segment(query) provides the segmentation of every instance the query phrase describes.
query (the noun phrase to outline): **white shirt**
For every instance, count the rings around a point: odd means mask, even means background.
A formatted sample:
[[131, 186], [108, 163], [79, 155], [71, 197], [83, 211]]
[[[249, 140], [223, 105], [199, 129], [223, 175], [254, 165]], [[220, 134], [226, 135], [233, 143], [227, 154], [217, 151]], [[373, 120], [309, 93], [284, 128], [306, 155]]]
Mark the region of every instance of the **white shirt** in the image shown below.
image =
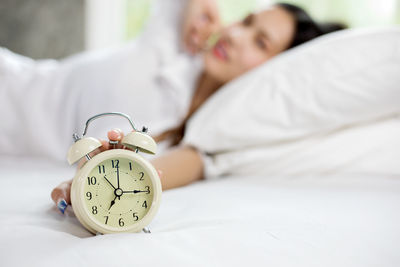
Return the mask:
[[[81, 136], [87, 119], [95, 114], [113, 111], [123, 112], [130, 115], [136, 127], [140, 130], [144, 126], [148, 126], [150, 135], [155, 135], [180, 123], [188, 110], [197, 79], [202, 69], [201, 59], [184, 54], [177, 44], [180, 39], [176, 26], [179, 21], [168, 18], [172, 24], [165, 24], [161, 18], [149, 24], [143, 34], [136, 40], [118, 48], [92, 53], [85, 53], [59, 61], [52, 60], [38, 61], [14, 54], [6, 49], [0, 49], [0, 154], [15, 155], [29, 155], [42, 156], [64, 161], [67, 150], [72, 143], [72, 135], [75, 131]], [[86, 135], [105, 139], [107, 130], [117, 127], [130, 132], [131, 128], [125, 119], [108, 117], [93, 122]]]

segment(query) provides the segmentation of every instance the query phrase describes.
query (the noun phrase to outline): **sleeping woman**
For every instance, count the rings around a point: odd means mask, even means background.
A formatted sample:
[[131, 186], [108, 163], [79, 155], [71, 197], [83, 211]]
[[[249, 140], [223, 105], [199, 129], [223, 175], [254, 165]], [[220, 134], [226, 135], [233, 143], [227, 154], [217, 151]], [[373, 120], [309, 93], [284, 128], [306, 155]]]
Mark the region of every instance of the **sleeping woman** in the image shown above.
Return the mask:
[[[157, 142], [168, 141], [171, 147], [168, 152], [150, 161], [159, 172], [163, 191], [164, 190], [183, 186], [203, 178], [203, 161], [196, 148], [180, 144], [185, 132], [185, 124], [206, 100], [225, 84], [265, 62], [282, 52], [324, 34], [345, 28], [339, 24], [318, 24], [312, 20], [308, 14], [300, 8], [289, 4], [280, 3], [258, 12], [250, 14], [242, 20], [223, 28], [219, 27], [219, 18], [215, 0], [191, 0], [185, 12], [185, 18], [183, 27], [182, 42], [188, 53], [195, 54], [200, 54], [203, 61], [203, 68], [196, 85], [187, 114], [177, 127], [169, 129], [154, 137]], [[61, 201], [65, 207], [70, 203], [70, 190], [72, 179], [61, 184], [52, 190], [51, 197], [56, 204]], [[109, 141], [121, 141], [124, 133], [115, 129], [108, 132]], [[207, 47], [207, 39], [213, 33], [218, 33], [219, 38], [213, 47]], [[108, 142], [103, 140], [103, 145], [97, 152], [110, 149]], [[120, 143], [114, 148], [124, 148]], [[80, 166], [85, 163], [81, 161]]]

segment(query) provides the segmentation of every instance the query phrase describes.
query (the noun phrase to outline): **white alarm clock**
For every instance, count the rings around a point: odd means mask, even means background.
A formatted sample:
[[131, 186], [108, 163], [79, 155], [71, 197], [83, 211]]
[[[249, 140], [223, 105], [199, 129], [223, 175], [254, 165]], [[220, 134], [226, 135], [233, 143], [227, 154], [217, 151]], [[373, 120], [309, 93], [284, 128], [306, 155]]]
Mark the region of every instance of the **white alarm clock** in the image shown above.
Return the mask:
[[[146, 227], [155, 216], [160, 204], [162, 188], [158, 173], [149, 161], [142, 157], [138, 152], [156, 154], [157, 145], [154, 140], [146, 134], [147, 130], [144, 126], [141, 132], [136, 130], [129, 116], [118, 112], [111, 112], [96, 115], [88, 119], [82, 138], [74, 134], [75, 143], [71, 146], [68, 152], [68, 161], [71, 165], [86, 156], [86, 162], [73, 179], [71, 190], [71, 203], [77, 218], [84, 227], [93, 233], [110, 233], [150, 231]], [[133, 150], [121, 149], [111, 149], [90, 157], [90, 153], [103, 145], [94, 137], [85, 137], [89, 123], [99, 117], [115, 115], [127, 118], [135, 131], [128, 134], [121, 140], [121, 144]]]

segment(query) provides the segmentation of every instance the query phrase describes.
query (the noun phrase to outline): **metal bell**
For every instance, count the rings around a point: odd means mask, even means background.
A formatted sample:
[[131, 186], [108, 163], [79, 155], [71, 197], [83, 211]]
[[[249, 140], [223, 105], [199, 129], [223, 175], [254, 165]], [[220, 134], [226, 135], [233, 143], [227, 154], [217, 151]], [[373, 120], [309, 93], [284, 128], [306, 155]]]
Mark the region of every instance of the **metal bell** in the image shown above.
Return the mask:
[[145, 153], [154, 154], [156, 154], [157, 149], [157, 145], [155, 141], [150, 136], [145, 133], [137, 131], [128, 134], [122, 139], [121, 143], [126, 146], [132, 149], [137, 149]]
[[75, 143], [69, 148], [67, 155], [67, 159], [69, 164], [71, 165], [95, 150], [96, 149], [102, 146], [101, 142], [97, 139], [92, 137], [86, 137], [81, 139], [77, 139]]

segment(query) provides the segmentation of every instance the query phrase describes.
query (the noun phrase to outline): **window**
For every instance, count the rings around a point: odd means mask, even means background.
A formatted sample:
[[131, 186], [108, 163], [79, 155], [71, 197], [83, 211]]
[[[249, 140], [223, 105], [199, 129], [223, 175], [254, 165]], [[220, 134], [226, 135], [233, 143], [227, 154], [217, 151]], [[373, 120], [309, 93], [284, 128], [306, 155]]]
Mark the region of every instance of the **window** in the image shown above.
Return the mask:
[[[156, 1], [164, 1], [162, 0], [86, 0], [86, 49], [97, 49], [117, 45], [135, 37], [139, 33], [149, 14], [151, 9], [151, 5]], [[382, 25], [400, 24], [400, 0], [382, 0], [378, 1], [374, 0], [284, 0], [283, 2], [291, 3], [303, 7], [314, 18], [318, 21], [336, 21], [345, 23], [351, 27], [360, 27]], [[257, 7], [279, 2], [270, 0], [217, 0], [220, 8], [222, 21], [226, 24], [241, 18], [249, 12]]]

